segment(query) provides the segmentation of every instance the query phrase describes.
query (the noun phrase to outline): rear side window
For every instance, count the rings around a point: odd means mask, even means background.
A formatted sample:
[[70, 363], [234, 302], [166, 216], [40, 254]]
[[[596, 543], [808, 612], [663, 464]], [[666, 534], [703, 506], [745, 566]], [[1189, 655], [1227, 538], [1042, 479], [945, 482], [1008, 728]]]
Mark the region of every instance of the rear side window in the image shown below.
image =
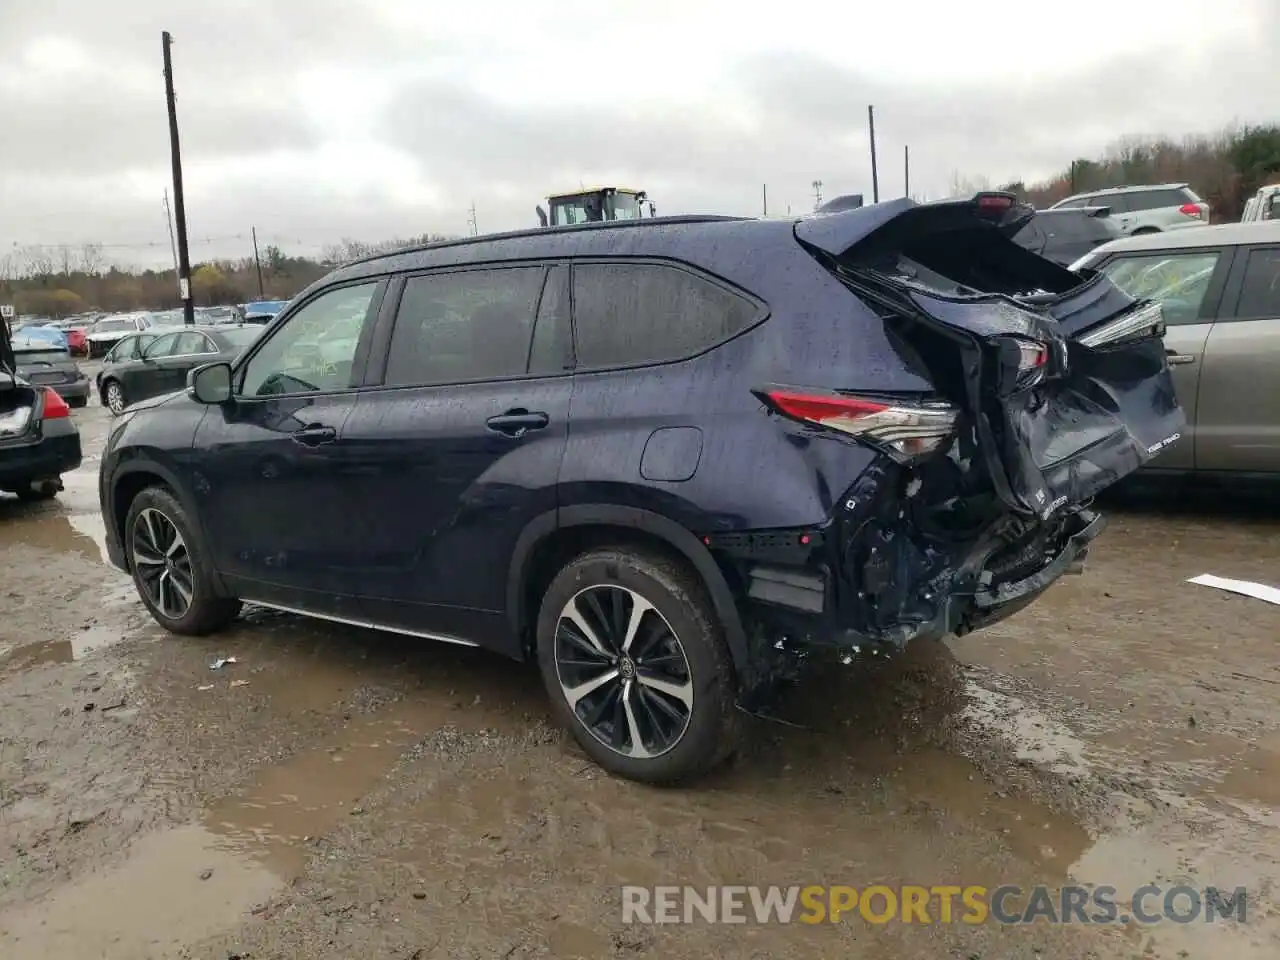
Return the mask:
[[1114, 230], [1110, 228], [1107, 217], [1089, 216], [1082, 214], [1076, 215], [1050, 215], [1039, 218], [1050, 242], [1073, 242], [1077, 241], [1098, 242], [1112, 238]]
[[534, 322], [546, 270], [541, 266], [458, 271], [407, 278], [391, 339], [384, 384], [388, 386], [427, 385], [522, 376], [526, 374]]
[[1150, 299], [1161, 302], [1165, 321], [1170, 324], [1198, 323], [1206, 295], [1220, 256], [1218, 252], [1158, 253], [1139, 256], [1119, 256], [1105, 264], [1101, 270], [1113, 283], [1134, 299]]
[[759, 311], [753, 302], [691, 272], [670, 265], [639, 263], [576, 264], [573, 270], [573, 306], [578, 367], [599, 368], [674, 361], [700, 353], [749, 327]]
[[1129, 211], [1140, 211], [1171, 207], [1180, 207], [1190, 202], [1194, 202], [1185, 191], [1177, 190], [1152, 190], [1148, 191], [1136, 191], [1125, 196]]
[[1236, 316], [1241, 319], [1280, 318], [1280, 248], [1253, 249], [1248, 256], [1239, 299], [1236, 310]]

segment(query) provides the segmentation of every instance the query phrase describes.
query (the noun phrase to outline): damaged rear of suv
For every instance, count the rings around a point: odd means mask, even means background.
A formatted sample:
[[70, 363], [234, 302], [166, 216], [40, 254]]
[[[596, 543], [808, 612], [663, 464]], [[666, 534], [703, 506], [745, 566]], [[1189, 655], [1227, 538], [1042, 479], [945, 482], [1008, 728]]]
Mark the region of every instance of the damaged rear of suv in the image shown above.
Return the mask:
[[[806, 535], [824, 542], [798, 569], [769, 571], [762, 594], [781, 606], [804, 607], [802, 593], [822, 594], [823, 623], [795, 625], [802, 635], [815, 633], [842, 647], [901, 646], [914, 637], [964, 634], [1024, 607], [1061, 575], [1079, 567], [1104, 521], [1090, 506], [1094, 497], [1178, 438], [1184, 422], [1167, 367], [1159, 305], [1134, 302], [1101, 276], [1081, 277], [1009, 241], [1034, 213], [1003, 194], [985, 194], [967, 202], [924, 205], [888, 204], [875, 228], [817, 218], [798, 223], [795, 238], [877, 316], [902, 363], [933, 390], [894, 395], [769, 383], [756, 391], [761, 402], [812, 440], [858, 442], [880, 453], [844, 493], [826, 528]], [[749, 581], [763, 576], [747, 568]]]

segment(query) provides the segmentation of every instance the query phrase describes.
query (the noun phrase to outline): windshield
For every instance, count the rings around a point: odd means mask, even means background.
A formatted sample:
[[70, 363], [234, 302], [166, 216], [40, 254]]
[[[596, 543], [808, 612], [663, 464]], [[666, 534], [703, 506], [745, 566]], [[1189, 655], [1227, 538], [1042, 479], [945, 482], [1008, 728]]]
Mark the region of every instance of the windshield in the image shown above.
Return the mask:
[[104, 320], [95, 325], [93, 329], [94, 333], [101, 332], [132, 331], [136, 329], [135, 321], [131, 319], [117, 319], [113, 320]]

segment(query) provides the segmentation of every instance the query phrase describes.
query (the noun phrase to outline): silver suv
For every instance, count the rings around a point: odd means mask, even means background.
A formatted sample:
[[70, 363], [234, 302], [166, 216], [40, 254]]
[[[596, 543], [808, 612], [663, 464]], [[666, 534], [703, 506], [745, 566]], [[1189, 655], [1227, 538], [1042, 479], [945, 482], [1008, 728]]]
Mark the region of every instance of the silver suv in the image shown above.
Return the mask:
[[1210, 206], [1185, 183], [1113, 187], [1070, 196], [1048, 208], [1107, 207], [1122, 236], [1140, 235], [1208, 224], [1210, 220]]

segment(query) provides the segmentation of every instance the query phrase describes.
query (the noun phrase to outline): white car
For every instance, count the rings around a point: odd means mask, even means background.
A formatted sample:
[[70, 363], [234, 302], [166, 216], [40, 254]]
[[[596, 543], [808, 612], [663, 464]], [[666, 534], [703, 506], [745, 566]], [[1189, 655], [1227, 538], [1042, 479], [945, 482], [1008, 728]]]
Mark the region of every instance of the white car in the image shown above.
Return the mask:
[[107, 316], [96, 323], [86, 332], [86, 340], [89, 358], [97, 358], [103, 356], [120, 340], [129, 335], [149, 329], [155, 325], [150, 314], [143, 312]]

